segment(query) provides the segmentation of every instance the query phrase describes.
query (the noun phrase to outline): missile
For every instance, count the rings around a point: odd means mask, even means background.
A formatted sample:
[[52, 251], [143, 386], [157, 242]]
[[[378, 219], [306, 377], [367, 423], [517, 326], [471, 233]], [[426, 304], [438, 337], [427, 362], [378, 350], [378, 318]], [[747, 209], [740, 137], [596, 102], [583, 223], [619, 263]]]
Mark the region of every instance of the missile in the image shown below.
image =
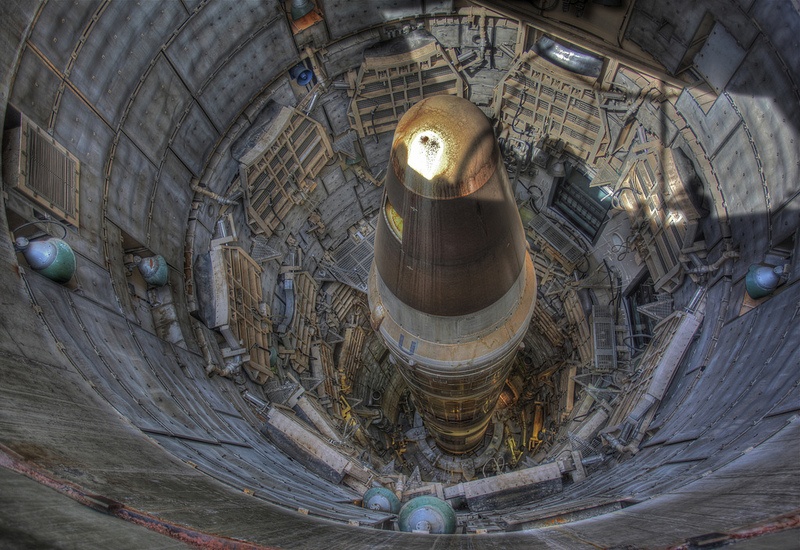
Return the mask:
[[410, 389], [416, 407], [438, 447], [451, 454], [463, 454], [480, 446], [533, 314], [536, 296], [536, 277], [520, 217], [491, 123], [479, 108], [466, 99], [450, 96], [436, 96], [419, 101], [402, 116], [395, 131], [375, 239], [375, 254], [369, 277], [368, 292], [371, 324], [390, 351], [390, 360], [396, 365]]

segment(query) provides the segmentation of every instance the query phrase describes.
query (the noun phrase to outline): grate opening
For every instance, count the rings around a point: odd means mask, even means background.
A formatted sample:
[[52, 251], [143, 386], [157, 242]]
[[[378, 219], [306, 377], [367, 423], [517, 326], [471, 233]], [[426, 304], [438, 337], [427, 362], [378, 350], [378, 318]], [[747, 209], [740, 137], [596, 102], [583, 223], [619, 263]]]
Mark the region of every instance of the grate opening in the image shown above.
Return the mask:
[[8, 183], [23, 195], [48, 211], [74, 226], [78, 226], [79, 212], [79, 185], [80, 161], [44, 131], [27, 118], [22, 115], [20, 127], [8, 131], [5, 136], [6, 145], [3, 159], [6, 169], [4, 176]]

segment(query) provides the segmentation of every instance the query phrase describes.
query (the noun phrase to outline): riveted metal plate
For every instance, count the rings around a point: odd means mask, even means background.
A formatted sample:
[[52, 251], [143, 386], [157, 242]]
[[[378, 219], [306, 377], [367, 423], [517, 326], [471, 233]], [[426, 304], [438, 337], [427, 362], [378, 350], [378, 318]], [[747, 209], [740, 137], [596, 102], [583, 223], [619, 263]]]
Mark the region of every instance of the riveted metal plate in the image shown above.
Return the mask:
[[[781, 56], [783, 62], [787, 64], [796, 82], [800, 82], [800, 56], [794, 54], [800, 49], [800, 36], [795, 19], [788, 14], [789, 7], [779, 2], [755, 2], [751, 15], [755, 20], [759, 21], [761, 30], [769, 37], [769, 41], [776, 49]], [[797, 11], [797, 3], [793, 7]], [[753, 0], [745, 0], [752, 3]]]
[[99, 304], [107, 304], [112, 302], [114, 294], [111, 278], [108, 271], [99, 264], [86, 258], [79, 258], [77, 262], [76, 273], [76, 278], [82, 290], [84, 296], [91, 299]]
[[287, 23], [284, 18], [277, 18], [272, 25], [262, 30], [227, 62], [203, 91], [199, 99], [205, 110], [218, 128], [225, 128], [232, 122], [236, 115], [255, 95], [284, 70], [297, 58], [297, 52]]
[[63, 71], [66, 67], [70, 57], [92, 17], [102, 2], [97, 0], [82, 2], [48, 2], [44, 7], [33, 30], [30, 41], [51, 60], [58, 69]]
[[88, 165], [93, 166], [95, 171], [99, 172], [108, 154], [114, 131], [108, 126], [80, 99], [70, 89], [66, 89], [61, 100], [59, 111], [54, 127], [54, 138], [81, 161], [81, 175], [82, 179], [86, 170], [93, 170]]
[[418, 15], [423, 13], [423, 2], [419, 1], [375, 0], [368, 2], [351, 2], [347, 0], [320, 0], [324, 14], [335, 14], [335, 17], [327, 17], [326, 22], [333, 38], [338, 38], [367, 27], [396, 19]]
[[110, 124], [114, 124], [119, 118], [131, 94], [136, 88], [138, 81], [171, 33], [188, 16], [179, 2], [161, 2], [157, 6], [129, 1], [109, 4], [89, 34], [75, 62], [70, 78], [77, 87], [97, 108]]
[[188, 114], [170, 147], [190, 169], [194, 175], [199, 175], [214, 145], [219, 138], [219, 134], [199, 104], [194, 102], [191, 106]]
[[102, 264], [102, 215], [101, 208], [105, 174], [103, 168], [108, 155], [113, 137], [113, 130], [105, 125], [92, 110], [69, 89], [65, 89], [54, 130], [54, 138], [81, 160], [79, 222], [81, 238], [70, 242], [75, 250], [97, 262]]
[[[161, 425], [143, 409], [130, 394], [123, 390], [121, 379], [110, 376], [106, 367], [97, 357], [85, 331], [81, 330], [73, 310], [63, 294], [63, 289], [50, 285], [39, 284], [38, 279], [31, 282], [32, 290], [48, 319], [61, 321], [52, 323], [52, 329], [56, 338], [65, 345], [71, 360], [84, 377], [119, 411], [135, 425], [144, 428], [156, 428]], [[84, 306], [84, 313], [88, 317], [94, 317], [87, 310], [95, 310], [94, 318], [99, 319], [113, 318], [119, 322], [123, 320], [117, 315], [104, 315], [102, 310], [91, 300], [75, 295], [72, 299]], [[101, 338], [105, 331], [94, 333], [93, 337]], [[108, 337], [113, 341], [117, 339], [109, 333]], [[120, 328], [120, 332], [127, 332], [127, 328]]]
[[185, 210], [173, 208], [169, 205], [188, 205], [191, 200], [192, 192], [189, 183], [191, 174], [176, 156], [172, 152], [168, 151], [160, 176], [156, 190], [153, 215], [153, 219], [149, 228], [150, 240], [147, 246], [152, 250], [163, 255], [169, 264], [177, 267], [183, 265], [183, 249], [187, 218], [187, 214]]
[[734, 240], [740, 248], [740, 258], [734, 265], [734, 270], [743, 276], [750, 263], [760, 261], [764, 251], [768, 248], [766, 207], [757, 164], [744, 128], [740, 126], [717, 154], [714, 164], [714, 168], [720, 182], [725, 199]]
[[124, 131], [150, 159], [154, 164], [159, 164], [168, 142], [191, 99], [189, 92], [183, 84], [165, 57], [160, 56], [137, 92], [124, 126]]
[[[276, 0], [244, 0], [236, 3], [220, 2], [210, 2], [190, 19], [167, 50], [167, 55], [174, 63], [192, 92], [198, 92], [203, 84], [231, 56], [238, 46], [244, 42], [267, 21], [279, 13]], [[269, 63], [269, 48], [260, 57], [260, 62]]]
[[48, 122], [54, 105], [57, 89], [61, 82], [61, 78], [57, 75], [42, 62], [41, 58], [30, 49], [26, 49], [19, 66], [10, 101], [30, 118], [34, 123], [43, 128], [48, 128]]
[[[729, 93], [742, 116], [752, 139], [757, 145], [758, 156], [765, 176], [772, 210], [776, 209], [797, 191], [800, 186], [800, 167], [797, 156], [797, 142], [800, 129], [800, 112], [797, 108], [797, 96], [792, 82], [777, 59], [774, 51], [766, 40], [760, 38], [751, 49], [739, 70], [733, 77], [728, 86]], [[753, 186], [761, 187], [760, 177], [756, 173]], [[746, 154], [752, 155], [752, 146]]]
[[[779, 243], [790, 236], [794, 234], [798, 227], [800, 227], [800, 193], [785, 203], [783, 207], [773, 215], [772, 219], [773, 225], [773, 238], [775, 243]], [[794, 263], [795, 273], [800, 269], [800, 265]], [[796, 251], [794, 257], [798, 257]]]
[[362, 63], [364, 50], [376, 43], [381, 39], [380, 32], [374, 28], [359, 33], [342, 40], [322, 55], [323, 64], [328, 75], [338, 75], [343, 73], [350, 69], [356, 68]]
[[426, 14], [432, 14], [449, 13], [453, 11], [453, 0], [428, 0], [424, 2], [424, 9]]
[[346, 234], [346, 230], [360, 219], [362, 215], [354, 189], [350, 186], [343, 186], [333, 193], [323, 202], [318, 207], [324, 223], [328, 232], [333, 235], [341, 235]]
[[706, 115], [690, 92], [684, 88], [677, 101], [676, 107], [682, 116], [686, 118], [688, 124], [692, 129], [709, 157], [713, 157], [724, 142], [740, 122], [740, 118], [735, 113], [728, 99], [725, 95], [720, 96], [713, 104]]
[[[626, 32], [626, 37], [637, 44], [650, 54], [670, 71], [676, 70], [679, 64], [685, 48], [672, 39], [671, 32], [672, 24], [665, 19], [657, 16], [651, 16], [651, 9], [658, 9], [647, 6], [640, 7], [638, 1], [633, 10], [630, 23]], [[666, 29], [671, 29], [667, 33]]]
[[111, 181], [109, 190], [107, 216], [124, 231], [143, 244], [146, 240], [146, 233], [151, 193], [156, 180], [157, 169], [124, 133], [120, 138], [115, 157], [111, 169]]
[[701, 49], [694, 58], [694, 66], [710, 85], [719, 93], [724, 89], [726, 84], [746, 55], [746, 51], [738, 44], [736, 40], [719, 21], [714, 26]]

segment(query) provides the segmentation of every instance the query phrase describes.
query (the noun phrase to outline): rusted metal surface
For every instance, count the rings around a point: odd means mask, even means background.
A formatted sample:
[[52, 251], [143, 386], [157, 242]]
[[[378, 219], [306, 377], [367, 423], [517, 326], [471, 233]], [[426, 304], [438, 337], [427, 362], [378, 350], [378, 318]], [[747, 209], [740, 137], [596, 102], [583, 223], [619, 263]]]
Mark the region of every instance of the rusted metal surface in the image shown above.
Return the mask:
[[680, 545], [670, 547], [670, 550], [688, 550], [707, 546], [716, 548], [728, 544], [794, 529], [798, 529], [798, 539], [800, 539], [800, 509], [796, 511], [776, 517], [768, 521], [759, 523], [750, 527], [730, 532], [714, 533], [693, 538]]
[[118, 504], [109, 507], [109, 513], [118, 518], [144, 527], [148, 529], [181, 541], [190, 545], [210, 549], [251, 550], [269, 550], [277, 547], [266, 546], [224, 538], [200, 532], [186, 527], [162, 520], [158, 518]]

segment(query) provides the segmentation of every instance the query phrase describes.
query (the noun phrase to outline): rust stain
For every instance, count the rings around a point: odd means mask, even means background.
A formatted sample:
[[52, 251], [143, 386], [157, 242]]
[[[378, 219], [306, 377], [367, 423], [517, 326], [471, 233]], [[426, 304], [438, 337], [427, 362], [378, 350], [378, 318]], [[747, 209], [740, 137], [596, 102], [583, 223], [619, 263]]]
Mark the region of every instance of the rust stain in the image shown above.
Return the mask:
[[162, 520], [158, 518], [120, 504], [118, 507], [112, 507], [109, 511], [110, 515], [129, 522], [197, 547], [211, 549], [250, 550], [268, 550], [274, 548], [217, 536], [205, 533], [183, 526]]
[[779, 516], [766, 523], [760, 524], [751, 528], [734, 532], [729, 536], [733, 540], [739, 540], [751, 538], [763, 535], [788, 529], [800, 528], [800, 510], [796, 510], [790, 513]]
[[[202, 532], [185, 526], [170, 522], [135, 509], [101, 495], [95, 495], [72, 483], [58, 479], [35, 465], [28, 463], [23, 453], [0, 444], [0, 466], [23, 475], [64, 495], [92, 509], [143, 527], [196, 547], [212, 549], [247, 550], [278, 550], [277, 547], [265, 546]], [[29, 452], [41, 448], [32, 444], [27, 446], [17, 444], [16, 448]]]
[[[800, 509], [778, 516], [750, 527], [726, 533], [720, 535], [720, 539], [714, 542], [720, 544], [734, 541], [750, 539], [765, 535], [787, 530], [800, 528]], [[687, 542], [676, 546], [669, 547], [669, 550], [687, 550], [694, 546]]]
[[51, 461], [56, 457], [48, 449], [32, 443], [24, 442], [12, 443], [9, 448], [27, 462], [34, 462]]

